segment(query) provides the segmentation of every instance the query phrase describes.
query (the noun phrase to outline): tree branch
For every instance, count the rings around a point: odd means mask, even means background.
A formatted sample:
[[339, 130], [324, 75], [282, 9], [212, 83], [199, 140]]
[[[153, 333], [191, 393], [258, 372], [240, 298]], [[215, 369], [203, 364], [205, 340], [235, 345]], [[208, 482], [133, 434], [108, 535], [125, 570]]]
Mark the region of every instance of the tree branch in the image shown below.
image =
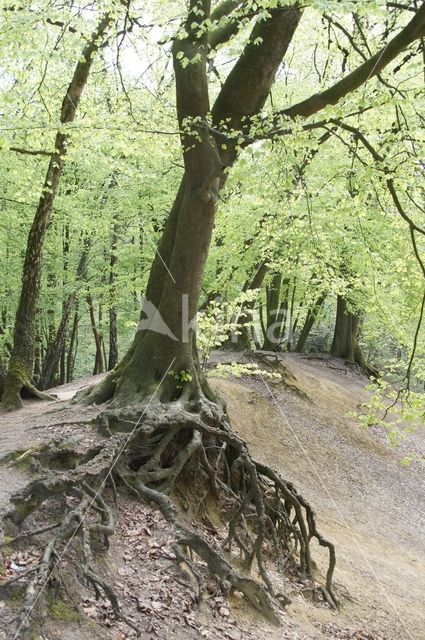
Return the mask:
[[[227, 128], [234, 130], [239, 130], [245, 120], [258, 114], [265, 104], [279, 67], [293, 38], [301, 17], [301, 9], [295, 6], [271, 10], [269, 19], [258, 21], [253, 28], [248, 41], [241, 55], [226, 79], [212, 109], [213, 129], [220, 129], [224, 123]], [[229, 144], [227, 150], [221, 153], [223, 163], [230, 166], [236, 158], [236, 144]]]
[[425, 2], [416, 12], [412, 19], [399, 33], [374, 55], [337, 83], [323, 92], [315, 94], [303, 101], [280, 111], [275, 115], [293, 118], [298, 116], [308, 117], [320, 111], [329, 105], [334, 105], [342, 98], [354, 91], [380, 72], [414, 41], [425, 36]]
[[391, 8], [395, 8], [408, 11], [415, 12], [416, 10], [415, 8], [410, 6], [406, 5], [396, 2], [387, 2], [387, 7]]
[[211, 21], [219, 23], [226, 16], [228, 20], [210, 32], [208, 36], [209, 48], [214, 49], [228, 41], [239, 31], [243, 24], [243, 19], [249, 19], [255, 16], [260, 11], [260, 6], [255, 10], [251, 10], [245, 14], [238, 12], [235, 16], [235, 11], [243, 8], [243, 1], [225, 0], [211, 15]]
[[41, 150], [33, 150], [10, 146], [7, 150], [22, 154], [35, 156], [36, 155], [49, 156], [49, 158], [52, 154], [52, 152], [51, 151]]
[[217, 6], [211, 13], [210, 18], [212, 22], [218, 22], [222, 18], [228, 16], [236, 9], [242, 5], [242, 0], [223, 0], [220, 5]]
[[82, 34], [78, 30], [70, 25], [68, 25], [61, 21], [57, 20], [53, 20], [47, 17], [46, 20], [47, 23], [53, 26], [56, 26], [64, 29], [74, 34], [79, 32], [81, 36]]
[[[386, 181], [387, 187], [398, 213], [408, 224], [412, 233], [416, 232], [425, 236], [425, 230], [417, 225], [406, 212], [403, 207], [399, 198], [395, 187], [393, 178], [388, 176], [389, 172], [389, 168], [385, 164], [385, 159], [373, 146], [364, 134], [356, 127], [338, 120], [333, 120], [332, 123], [337, 126], [349, 132], [358, 140], [359, 140], [371, 155], [375, 162], [384, 165], [383, 169], [386, 176]], [[425, 276], [425, 266], [419, 255], [415, 242], [413, 242], [416, 256]]]

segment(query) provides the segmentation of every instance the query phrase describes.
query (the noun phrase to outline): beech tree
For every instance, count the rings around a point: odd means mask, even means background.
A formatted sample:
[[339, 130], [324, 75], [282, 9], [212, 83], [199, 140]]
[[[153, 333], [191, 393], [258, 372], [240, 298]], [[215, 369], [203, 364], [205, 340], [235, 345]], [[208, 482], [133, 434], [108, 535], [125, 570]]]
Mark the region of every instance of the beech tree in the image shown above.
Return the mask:
[[[216, 46], [232, 37], [238, 26], [238, 19], [230, 19], [225, 30], [208, 29], [209, 24], [216, 26], [219, 19], [238, 10], [239, 3], [226, 3], [211, 13], [208, 2], [194, 2], [190, 6], [182, 34], [175, 39], [173, 51], [177, 103], [177, 118], [182, 132], [182, 145], [185, 171], [175, 202], [166, 223], [146, 289], [146, 300], [152, 303], [176, 339], [148, 330], [138, 331], [132, 346], [116, 369], [101, 384], [91, 391], [88, 401], [103, 402], [112, 399], [115, 407], [137, 404], [145, 398], [171, 367], [188, 373], [190, 380], [185, 383], [184, 395], [198, 397], [206, 392], [197, 370], [193, 327], [185, 335], [182, 300], [187, 295], [187, 321], [194, 321], [197, 312], [203, 274], [212, 233], [214, 217], [219, 195], [229, 169], [234, 163], [241, 143], [230, 136], [217, 131], [225, 124], [230, 131], [245, 132], [248, 141], [261, 137], [252, 123], [264, 106], [278, 70], [301, 19], [302, 11], [297, 5], [278, 7], [270, 10], [270, 15], [258, 20], [239, 59], [228, 76], [211, 109], [208, 88], [207, 64], [209, 47]], [[309, 117], [340, 100], [377, 74], [408, 46], [425, 35], [425, 6], [421, 6], [406, 26], [377, 53], [332, 87], [281, 111], [272, 118], [272, 126], [279, 132], [286, 118]], [[160, 396], [164, 401], [174, 399], [179, 381], [168, 377], [164, 380]], [[207, 122], [211, 113], [211, 125]]]
[[[357, 90], [383, 72], [390, 63], [425, 36], [425, 4], [410, 13], [379, 48], [328, 88], [278, 109], [265, 109], [281, 68], [302, 24], [304, 7], [294, 2], [242, 2], [226, 0], [211, 7], [209, 0], [190, 0], [187, 7], [179, 7], [184, 15], [182, 25], [171, 38], [176, 98], [176, 128], [179, 132], [183, 166], [181, 179], [150, 268], [138, 330], [125, 356], [101, 382], [77, 395], [78, 404], [104, 404], [97, 419], [105, 440], [76, 468], [36, 480], [24, 490], [9, 516], [18, 525], [48, 497], [62, 495], [77, 486], [82, 501], [70, 508], [42, 559], [36, 577], [29, 582], [19, 629], [26, 625], [37, 596], [36, 584], [44, 581], [55, 560], [56, 547], [70, 535], [70, 523], [76, 520], [83, 544], [82, 574], [94, 585], [103, 590], [120, 616], [116, 596], [95, 571], [90, 538], [97, 533], [106, 539], [113, 533], [112, 511], [104, 498], [92, 489], [93, 482], [120, 481], [138, 498], [157, 504], [165, 517], [175, 526], [177, 558], [183, 560], [187, 547], [200, 557], [225, 588], [241, 590], [251, 604], [273, 622], [279, 621], [273, 587], [265, 566], [265, 540], [271, 536], [275, 542], [274, 560], [295, 545], [298, 555], [290, 560], [301, 576], [313, 576], [311, 544], [314, 539], [329, 552], [326, 574], [317, 589], [333, 608], [339, 605], [332, 581], [336, 558], [333, 545], [319, 533], [313, 511], [308, 501], [268, 465], [252, 459], [247, 446], [232, 430], [223, 401], [211, 390], [198, 362], [195, 321], [199, 305], [217, 209], [232, 167], [249, 146], [264, 140], [279, 140], [317, 130], [343, 131], [353, 113], [351, 98]], [[179, 512], [172, 492], [178, 478], [196, 493], [197, 504], [203, 504], [207, 496], [231, 501], [227, 545], [234, 543], [240, 551], [247, 571], [256, 563], [261, 583], [239, 570], [194, 527], [189, 526]], [[209, 73], [222, 46], [238, 41], [241, 52], [219, 89]], [[17, 405], [17, 394], [22, 386], [33, 387], [15, 366], [17, 356], [12, 356], [4, 403]], [[21, 304], [16, 324], [14, 349], [23, 348], [21, 357], [29, 371], [28, 340], [20, 337]], [[38, 291], [42, 234], [38, 239], [34, 292]], [[51, 212], [52, 195], [49, 189], [49, 208], [42, 207], [43, 235]], [[53, 159], [62, 162], [56, 143], [51, 162], [57, 182], [60, 174]], [[30, 265], [34, 248], [31, 235], [25, 265]], [[94, 520], [89, 522], [82, 515], [95, 504]], [[352, 323], [350, 349], [357, 337], [357, 326]], [[37, 293], [27, 314], [33, 322]], [[359, 104], [353, 111], [357, 116], [369, 107]], [[273, 283], [275, 290], [282, 284], [280, 272]], [[27, 304], [27, 281], [24, 277], [23, 298]], [[88, 77], [89, 60], [80, 64]], [[127, 11], [125, 21], [132, 25], [132, 13]], [[96, 317], [91, 306], [92, 327]], [[266, 264], [262, 255], [257, 265]]]
[[[227, 442], [227, 457], [239, 460], [249, 477], [260, 523], [265, 506], [261, 478], [275, 479], [274, 471], [252, 460], [244, 447], [232, 432], [218, 400], [213, 395], [199, 369], [196, 352], [196, 333], [191, 322], [196, 318], [204, 270], [220, 191], [241, 147], [267, 134], [268, 129], [281, 134], [288, 118], [309, 117], [340, 100], [379, 73], [402, 51], [425, 33], [425, 5], [418, 9], [408, 24], [378, 52], [332, 87], [280, 111], [265, 122], [257, 120], [269, 94], [279, 68], [299, 25], [303, 10], [296, 5], [275, 7], [258, 17], [242, 53], [229, 74], [211, 108], [207, 72], [209, 50], [233, 36], [241, 22], [237, 19], [240, 3], [226, 2], [211, 11], [208, 0], [192, 0], [182, 29], [172, 46], [176, 91], [177, 118], [181, 132], [184, 173], [173, 207], [167, 219], [147, 285], [141, 327], [125, 357], [103, 381], [80, 396], [79, 403], [108, 403], [101, 416], [108, 429], [119, 429], [120, 421], [131, 419], [136, 426], [127, 449], [129, 465], [138, 442], [151, 441], [153, 453], [139, 465], [131, 481], [140, 495], [156, 502], [167, 516], [187, 537], [189, 544], [221, 576], [229, 570], [197, 535], [189, 533], [179, 520], [176, 509], [162, 491], [170, 491], [176, 478], [192, 457], [200, 455], [213, 488], [217, 484], [218, 460], [209, 460], [204, 447], [205, 439]], [[266, 612], [269, 607], [260, 592], [242, 589], [253, 604]], [[335, 603], [331, 583], [333, 548], [319, 536], [319, 542], [330, 547], [331, 560], [326, 589], [328, 598]], [[264, 536], [260, 526], [256, 557], [264, 581], [270, 586], [263, 569], [259, 542]], [[161, 334], [149, 323], [159, 318], [169, 330]], [[173, 457], [163, 466], [160, 457], [170, 450], [173, 442]], [[218, 22], [226, 14], [229, 18], [226, 28], [218, 30]], [[230, 583], [241, 589], [240, 580], [231, 574]], [[156, 310], [153, 320], [148, 305]], [[160, 413], [154, 406], [168, 407]]]

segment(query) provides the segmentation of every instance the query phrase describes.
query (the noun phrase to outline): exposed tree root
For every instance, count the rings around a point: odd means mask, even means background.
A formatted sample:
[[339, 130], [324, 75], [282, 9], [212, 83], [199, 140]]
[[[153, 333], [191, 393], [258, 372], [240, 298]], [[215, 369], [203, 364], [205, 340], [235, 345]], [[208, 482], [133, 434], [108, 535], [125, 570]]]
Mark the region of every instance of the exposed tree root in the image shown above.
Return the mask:
[[9, 371], [5, 379], [4, 388], [1, 396], [0, 411], [7, 412], [16, 410], [23, 407], [22, 395], [48, 401], [52, 401], [58, 398], [36, 388], [27, 375], [20, 370], [15, 371], [12, 367]]
[[[214, 403], [203, 398], [191, 404], [177, 401], [168, 405], [147, 406], [123, 410], [107, 410], [100, 414], [99, 427], [108, 436], [102, 443], [79, 458], [75, 467], [62, 471], [45, 468], [54, 465], [55, 448], [50, 446], [49, 453], [37, 454], [38, 464], [42, 461], [43, 473], [13, 498], [3, 524], [16, 534], [15, 543], [20, 544], [29, 538], [44, 543], [44, 551], [37, 567], [1, 585], [1, 591], [7, 594], [16, 584], [25, 585], [25, 596], [13, 638], [25, 638], [34, 612], [42, 608], [45, 589], [58, 579], [57, 565], [64, 554], [71, 551], [79, 555], [82, 578], [92, 585], [97, 595], [103, 593], [110, 602], [117, 618], [124, 619], [134, 630], [136, 624], [124, 617], [113, 589], [95, 570], [95, 550], [100, 541], [105, 549], [114, 530], [113, 513], [104, 492], [106, 485], [110, 484], [116, 496], [116, 485], [124, 486], [137, 498], [157, 505], [166, 519], [173, 525], [176, 537], [175, 552], [178, 562], [186, 565], [199, 584], [198, 591], [202, 592], [203, 574], [195, 559], [200, 557], [225, 592], [237, 590], [243, 593], [247, 601], [273, 623], [279, 624], [279, 613], [273, 584], [267, 566], [273, 560], [282, 571], [307, 578], [314, 577], [310, 546], [313, 539], [329, 551], [329, 561], [325, 583], [316, 587], [331, 606], [338, 607], [338, 601], [332, 589], [332, 577], [335, 564], [335, 549], [317, 530], [314, 513], [307, 501], [287, 482], [268, 466], [252, 459], [244, 442], [232, 431], [225, 413]], [[221, 546], [192, 525], [178, 506], [175, 489], [178, 482], [179, 491], [184, 490], [199, 519], [206, 513], [208, 501], [214, 500], [228, 529]], [[63, 517], [50, 525], [37, 526], [37, 516], [43, 503], [62, 505]], [[30, 515], [35, 529], [19, 532], [21, 525]], [[243, 562], [239, 569], [239, 563], [232, 549], [237, 549]], [[56, 453], [63, 456], [63, 446], [56, 449]]]
[[282, 386], [284, 390], [288, 391], [294, 394], [312, 404], [311, 398], [301, 389], [295, 384], [297, 380], [296, 376], [285, 366], [278, 354], [271, 354], [267, 352], [257, 351], [244, 353], [252, 363], [255, 360], [265, 369], [280, 376], [277, 381], [270, 384]]

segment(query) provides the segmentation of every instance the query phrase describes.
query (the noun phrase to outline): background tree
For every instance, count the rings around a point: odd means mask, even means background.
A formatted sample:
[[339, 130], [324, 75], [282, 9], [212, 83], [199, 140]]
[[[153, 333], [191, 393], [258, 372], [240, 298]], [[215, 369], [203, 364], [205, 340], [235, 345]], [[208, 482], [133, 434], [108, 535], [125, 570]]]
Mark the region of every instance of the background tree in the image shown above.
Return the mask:
[[[29, 235], [23, 269], [21, 294], [14, 325], [13, 347], [6, 376], [2, 398], [2, 408], [12, 409], [22, 406], [20, 391], [24, 387], [42, 399], [48, 399], [47, 395], [37, 391], [31, 381], [34, 359], [36, 310], [39, 296], [42, 270], [42, 252], [45, 236], [51, 217], [55, 198], [64, 166], [64, 160], [67, 150], [67, 134], [63, 128], [58, 130], [54, 143], [54, 151], [45, 153], [50, 159], [39, 202]], [[94, 55], [102, 44], [111, 21], [111, 17], [107, 14], [102, 17], [97, 28], [84, 48], [75, 69], [73, 76], [62, 103], [60, 114], [60, 125], [66, 125], [74, 120], [81, 95], [87, 82]]]

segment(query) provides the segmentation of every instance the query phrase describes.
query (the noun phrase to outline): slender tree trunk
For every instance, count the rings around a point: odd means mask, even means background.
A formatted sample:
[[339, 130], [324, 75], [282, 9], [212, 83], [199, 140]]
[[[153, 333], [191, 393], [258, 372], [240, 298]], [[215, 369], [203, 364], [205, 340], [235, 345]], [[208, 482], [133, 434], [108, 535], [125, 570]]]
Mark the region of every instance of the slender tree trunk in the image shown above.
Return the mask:
[[[45, 329], [44, 333], [45, 337], [45, 345], [41, 344], [44, 348], [39, 351], [48, 351], [51, 344], [54, 341], [56, 332], [56, 308], [57, 302], [56, 295], [51, 295], [46, 314]], [[53, 267], [53, 270], [48, 270], [47, 275], [47, 288], [49, 292], [55, 292], [57, 289], [57, 282], [56, 271]]]
[[[66, 339], [68, 324], [76, 306], [77, 292], [75, 291], [69, 294], [63, 306], [62, 317], [54, 339], [50, 344], [43, 362], [43, 368], [39, 383], [39, 388], [43, 390], [54, 386], [58, 367], [61, 360], [65, 360], [66, 344]], [[90, 239], [84, 238], [82, 250], [79, 262], [77, 267], [76, 278], [77, 286], [85, 277], [87, 269], [87, 264], [90, 248], [92, 243]], [[60, 381], [61, 385], [65, 382], [67, 375], [65, 371], [65, 362], [61, 367], [63, 372]]]
[[[69, 249], [70, 251], [70, 234], [69, 225], [67, 221], [64, 229], [63, 252], [63, 286], [65, 290], [68, 283]], [[59, 364], [59, 377], [58, 381], [59, 385], [63, 385], [66, 380], [66, 344], [68, 328], [68, 321], [65, 328], [63, 343], [60, 355]], [[68, 299], [62, 304], [62, 318], [65, 316]], [[72, 314], [72, 309], [71, 312], [68, 317]], [[70, 193], [70, 189], [69, 191], [66, 193]]]
[[[6, 376], [6, 368], [3, 359], [1, 351], [0, 354], [0, 401], [4, 391], [5, 380]], [[4, 335], [6, 330], [7, 320], [7, 314], [5, 309], [2, 309], [1, 316], [0, 332], [0, 336]]]
[[[255, 301], [245, 301], [242, 305], [237, 317], [232, 318], [232, 323], [237, 323], [237, 332], [232, 333], [224, 347], [231, 347], [238, 350], [250, 349], [252, 345], [256, 346], [257, 340], [252, 326]], [[266, 260], [263, 260], [256, 265], [254, 275], [243, 284], [242, 292], [245, 293], [250, 290], [255, 291], [261, 288], [268, 270], [268, 264]]]
[[[5, 389], [2, 400], [2, 408], [8, 410], [22, 407], [20, 392], [23, 386], [40, 398], [49, 398], [36, 390], [31, 381], [35, 343], [35, 320], [40, 291], [42, 267], [42, 252], [46, 233], [52, 214], [54, 201], [57, 194], [67, 149], [67, 134], [61, 128], [56, 135], [53, 152], [50, 160], [36, 213], [29, 234], [23, 270], [21, 295], [15, 320], [13, 349], [6, 378]], [[74, 120], [80, 99], [87, 82], [93, 58], [104, 38], [111, 19], [107, 14], [102, 19], [93, 35], [84, 48], [80, 59], [76, 66], [72, 79], [62, 103], [60, 118], [61, 124], [67, 124]]]
[[69, 319], [72, 315], [75, 305], [76, 296], [73, 292], [68, 297], [64, 305], [61, 321], [56, 334], [55, 338], [49, 347], [43, 365], [43, 370], [38, 384], [39, 388], [43, 390], [55, 386], [55, 380], [59, 363], [65, 348], [65, 344], [68, 324]]
[[0, 355], [0, 398], [2, 397], [4, 390], [5, 381], [6, 377], [6, 369], [3, 362], [3, 361]]
[[75, 364], [76, 357], [78, 345], [78, 327], [79, 319], [78, 304], [78, 300], [76, 304], [71, 334], [70, 338], [66, 361], [66, 383], [71, 382], [73, 379]]
[[35, 344], [34, 365], [34, 369], [33, 373], [34, 379], [38, 384], [42, 371], [43, 355], [43, 345], [42, 328], [39, 322], [37, 332], [35, 338]]
[[103, 353], [102, 343], [102, 339], [101, 335], [98, 330], [96, 320], [92, 296], [89, 293], [86, 297], [86, 301], [88, 306], [91, 326], [95, 344], [96, 351], [95, 354], [95, 363], [93, 373], [95, 375], [99, 373], [103, 373], [105, 370], [105, 365]]
[[59, 368], [59, 385], [62, 385], [66, 383], [66, 344], [67, 340], [68, 330], [67, 330], [62, 350], [60, 355]]
[[289, 301], [290, 287], [290, 279], [285, 278], [282, 289], [283, 293], [282, 299], [280, 303], [279, 316], [281, 319], [279, 341], [280, 347], [284, 342], [287, 328], [288, 316]]
[[294, 334], [296, 329], [297, 323], [297, 318], [295, 318], [295, 308], [296, 284], [296, 279], [294, 276], [292, 287], [289, 303], [288, 320], [287, 350], [292, 352], [294, 344]]
[[304, 351], [307, 340], [313, 327], [325, 301], [327, 295], [322, 294], [314, 303], [309, 309], [303, 326], [298, 339], [295, 349], [295, 351], [300, 353]]
[[280, 301], [282, 282], [282, 273], [278, 273], [273, 276], [272, 281], [266, 292], [266, 308], [267, 314], [265, 326], [265, 333], [262, 348], [264, 350], [275, 351], [278, 347], [280, 342], [281, 328], [283, 319], [281, 316]]
[[104, 370], [106, 369], [107, 357], [105, 343], [103, 335], [102, 327], [103, 325], [103, 310], [102, 305], [100, 302], [99, 304], [98, 319], [99, 333], [102, 355], [102, 361]]
[[113, 222], [111, 245], [110, 263], [109, 278], [109, 347], [108, 370], [112, 370], [116, 365], [118, 361], [118, 344], [117, 323], [116, 296], [116, 286], [115, 282], [116, 278], [117, 252], [118, 231], [116, 218]]
[[116, 365], [118, 361], [118, 343], [117, 320], [117, 314], [116, 307], [112, 306], [109, 310], [109, 349], [108, 366], [108, 370], [112, 370]]

